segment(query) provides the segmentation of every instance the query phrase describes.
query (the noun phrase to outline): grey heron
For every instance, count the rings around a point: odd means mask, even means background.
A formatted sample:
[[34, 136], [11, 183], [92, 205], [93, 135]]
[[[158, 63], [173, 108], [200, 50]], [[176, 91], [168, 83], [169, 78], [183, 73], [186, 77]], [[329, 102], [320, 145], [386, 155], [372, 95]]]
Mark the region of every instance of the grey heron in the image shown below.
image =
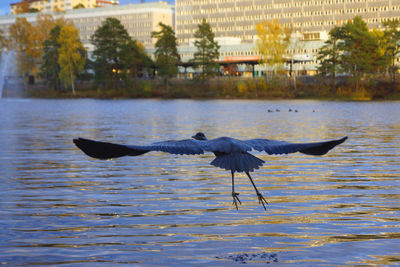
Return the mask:
[[257, 188], [249, 173], [262, 166], [265, 162], [249, 153], [253, 149], [260, 152], [264, 151], [268, 154], [285, 154], [298, 152], [309, 155], [319, 156], [323, 155], [336, 146], [344, 142], [347, 138], [347, 136], [340, 139], [319, 142], [303, 143], [292, 143], [283, 141], [264, 139], [257, 139], [241, 140], [229, 137], [221, 137], [209, 140], [206, 137], [203, 132], [199, 132], [191, 138], [193, 139], [175, 140], [170, 140], [153, 143], [149, 145], [125, 145], [98, 141], [82, 138], [78, 138], [73, 140], [76, 146], [82, 150], [88, 156], [99, 159], [108, 159], [126, 156], [138, 156], [151, 151], [158, 151], [182, 155], [189, 155], [204, 154], [204, 152], [212, 152], [217, 157], [209, 164], [231, 171], [232, 185], [232, 193], [233, 203], [237, 209], [241, 202], [235, 190], [234, 183], [234, 172], [245, 172], [252, 184], [256, 192], [259, 203], [266, 211], [266, 206], [267, 202]]

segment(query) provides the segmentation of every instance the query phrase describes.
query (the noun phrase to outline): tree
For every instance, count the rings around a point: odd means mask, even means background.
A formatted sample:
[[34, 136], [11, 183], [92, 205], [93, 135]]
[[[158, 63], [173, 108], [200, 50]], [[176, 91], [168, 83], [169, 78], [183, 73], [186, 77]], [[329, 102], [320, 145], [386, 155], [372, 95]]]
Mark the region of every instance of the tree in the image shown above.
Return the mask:
[[136, 80], [136, 78], [143, 74], [145, 68], [152, 64], [151, 58], [145, 53], [143, 45], [135, 40], [130, 40], [123, 48], [123, 54], [124, 56], [122, 62], [123, 69], [125, 73], [125, 77], [128, 79], [132, 77]]
[[395, 81], [395, 75], [398, 69], [398, 68], [395, 63], [397, 58], [400, 53], [400, 20], [398, 19], [392, 19], [394, 20], [389, 20], [382, 23], [385, 28], [384, 33], [384, 39], [386, 42], [386, 47], [385, 54], [387, 57], [390, 63], [389, 71], [390, 75], [391, 73], [392, 81]]
[[171, 26], [166, 25], [161, 22], [159, 23], [160, 31], [152, 31], [152, 37], [157, 39], [155, 46], [156, 50], [154, 54], [155, 56], [155, 60], [158, 70], [159, 74], [164, 77], [164, 80], [167, 91], [168, 91], [168, 81], [170, 77], [176, 75], [178, 72], [178, 66], [177, 66], [180, 61], [180, 56], [177, 50], [177, 40], [174, 32]]
[[64, 25], [70, 23], [69, 21], [62, 18], [54, 20], [51, 15], [45, 14], [39, 14], [34, 25], [30, 23], [24, 18], [16, 18], [16, 22], [10, 26], [10, 44], [17, 53], [18, 65], [18, 69], [21, 75], [27, 76], [30, 75], [35, 75], [39, 70], [39, 66], [43, 57], [43, 42], [49, 38], [51, 29], [56, 25]]
[[344, 43], [342, 48], [343, 52], [341, 56], [342, 62], [341, 67], [347, 72], [351, 74], [354, 80], [356, 89], [358, 89], [361, 77], [365, 74], [372, 73], [378, 69], [381, 63], [379, 53], [379, 46], [377, 40], [369, 30], [368, 26], [362, 18], [357, 15], [353, 20], [349, 20], [343, 27], [343, 39]]
[[4, 33], [0, 28], [0, 61], [1, 59], [2, 58], [4, 54], [3, 53], [7, 48], [8, 47], [8, 43], [7, 39], [4, 35]]
[[47, 80], [51, 87], [56, 88], [54, 89], [59, 89], [61, 84], [59, 76], [60, 70], [60, 66], [58, 62], [59, 56], [58, 50], [60, 47], [59, 41], [58, 41], [62, 27], [60, 25], [56, 25], [51, 31], [48, 39], [44, 41], [43, 48], [43, 56], [41, 68], [41, 76], [46, 80]]
[[59, 56], [58, 62], [60, 66], [60, 71], [59, 76], [62, 81], [67, 85], [71, 85], [74, 96], [75, 94], [75, 89], [74, 82], [77, 75], [83, 70], [85, 63], [86, 59], [86, 55], [85, 50], [82, 44], [79, 39], [79, 33], [77, 28], [67, 25], [62, 27], [58, 39], [59, 46], [58, 50]]
[[370, 31], [370, 33], [372, 37], [375, 41], [377, 45], [377, 49], [376, 51], [377, 55], [377, 59], [375, 63], [375, 66], [373, 70], [376, 73], [380, 73], [385, 74], [387, 73], [391, 63], [390, 61], [390, 57], [387, 53], [388, 47], [388, 40], [389, 39], [385, 38], [385, 32], [380, 29], [375, 28]]
[[8, 41], [6, 37], [5, 38], [3, 30], [0, 29], [0, 51], [4, 51], [2, 50], [8, 47]]
[[38, 14], [36, 18], [36, 22], [34, 26], [35, 30], [34, 38], [38, 39], [37, 40], [37, 52], [38, 50], [37, 59], [36, 59], [39, 63], [42, 58], [43, 58], [44, 46], [44, 41], [49, 39], [50, 38], [50, 34], [53, 28], [58, 25], [61, 27], [68, 25], [73, 26], [73, 23], [69, 20], [67, 20], [62, 17], [55, 19], [50, 15], [48, 14]]
[[125, 28], [117, 18], [107, 18], [95, 32], [91, 39], [91, 41], [95, 48], [93, 52], [96, 81], [104, 83], [112, 79], [114, 80], [114, 88], [118, 89], [120, 80], [124, 74], [123, 71], [124, 52], [126, 51], [126, 47], [132, 40]]
[[80, 3], [76, 5], [72, 8], [75, 9], [82, 9], [87, 8], [81, 3]]
[[343, 37], [343, 28], [336, 26], [329, 33], [329, 39], [325, 43], [319, 50], [317, 58], [320, 62], [320, 66], [318, 67], [318, 71], [321, 75], [326, 76], [330, 76], [332, 80], [332, 84], [334, 89], [336, 86], [336, 75], [339, 69], [340, 65], [340, 41]]
[[36, 60], [40, 54], [38, 41], [35, 35], [35, 30], [34, 26], [27, 21], [26, 18], [21, 18], [17, 17], [15, 24], [11, 25], [9, 30], [10, 34], [10, 44], [17, 53], [17, 66], [18, 70], [21, 75], [26, 76], [33, 74], [36, 70]]
[[213, 77], [217, 73], [219, 69], [219, 65], [217, 61], [219, 57], [219, 50], [220, 46], [218, 44], [214, 39], [215, 35], [212, 30], [210, 25], [203, 17], [202, 23], [198, 25], [198, 28], [194, 35], [196, 39], [194, 44], [198, 51], [194, 53], [194, 57], [192, 61], [195, 65], [201, 68], [201, 77], [203, 81], [209, 77]]
[[256, 45], [257, 49], [261, 54], [263, 63], [271, 68], [274, 75], [280, 69], [283, 64], [285, 60], [284, 55], [290, 41], [291, 29], [287, 27], [282, 27], [280, 23], [276, 19], [272, 21], [264, 21], [256, 25], [256, 30], [258, 39]]

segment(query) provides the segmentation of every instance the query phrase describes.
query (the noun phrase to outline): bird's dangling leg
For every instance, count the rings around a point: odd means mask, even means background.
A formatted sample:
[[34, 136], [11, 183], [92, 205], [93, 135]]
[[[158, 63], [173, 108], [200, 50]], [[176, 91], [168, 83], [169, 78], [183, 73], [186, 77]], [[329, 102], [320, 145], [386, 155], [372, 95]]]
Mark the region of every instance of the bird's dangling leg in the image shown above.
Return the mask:
[[240, 205], [241, 203], [241, 202], [239, 198], [238, 197], [239, 193], [236, 193], [234, 189], [234, 171], [231, 171], [232, 177], [232, 191], [233, 203], [238, 211], [238, 207], [237, 203], [238, 201]]
[[259, 204], [263, 206], [264, 208], [265, 211], [266, 209], [265, 203], [266, 204], [268, 205], [268, 203], [262, 195], [258, 190], [249, 173], [250, 172], [246, 172], [246, 173], [250, 180], [252, 184], [255, 189], [256, 193], [258, 197]]

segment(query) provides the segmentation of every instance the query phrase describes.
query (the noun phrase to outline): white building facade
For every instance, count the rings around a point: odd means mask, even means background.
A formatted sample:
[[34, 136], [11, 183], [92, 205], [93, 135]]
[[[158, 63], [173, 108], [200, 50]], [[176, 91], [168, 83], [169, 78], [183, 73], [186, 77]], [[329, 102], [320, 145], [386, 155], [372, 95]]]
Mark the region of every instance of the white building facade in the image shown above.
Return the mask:
[[315, 72], [318, 65], [316, 58], [319, 49], [327, 38], [329, 30], [336, 26], [340, 26], [356, 16], [362, 16], [370, 28], [380, 28], [382, 22], [389, 19], [400, 19], [400, 0], [238, 0], [175, 0], [175, 30], [181, 49], [181, 55], [184, 60], [191, 57], [195, 51], [191, 45], [194, 34], [203, 18], [210, 24], [217, 39], [224, 40], [220, 50], [220, 61], [234, 57], [250, 57], [259, 56], [255, 48], [256, 32], [255, 27], [258, 22], [277, 19], [280, 24], [292, 28], [297, 37], [289, 48], [288, 54], [296, 59], [307, 59], [303, 62], [295, 65], [295, 70], [305, 72]]
[[[167, 25], [173, 26], [173, 6], [165, 2], [157, 2], [153, 3], [148, 3], [110, 6], [101, 8], [79, 9], [75, 9], [60, 13], [49, 12], [54, 18], [61, 17], [72, 21], [79, 31], [81, 41], [90, 52], [93, 48], [90, 41], [91, 37], [104, 20], [109, 17], [117, 18], [124, 26], [132, 38], [143, 44], [146, 49], [150, 49], [154, 47], [155, 40], [152, 39], [151, 32], [159, 29], [158, 24], [161, 22]], [[32, 24], [36, 23], [37, 13], [26, 13], [28, 14], [9, 15], [0, 17], [0, 28], [7, 36], [9, 31], [10, 26], [15, 23], [17, 17], [22, 17], [27, 19]]]
[[[28, 0], [30, 9], [36, 9], [40, 12], [57, 12], [69, 10], [73, 9], [79, 5], [85, 8], [105, 7], [119, 4], [119, 0]], [[18, 2], [10, 4], [10, 14], [16, 14], [18, 10], [18, 5], [22, 2]]]

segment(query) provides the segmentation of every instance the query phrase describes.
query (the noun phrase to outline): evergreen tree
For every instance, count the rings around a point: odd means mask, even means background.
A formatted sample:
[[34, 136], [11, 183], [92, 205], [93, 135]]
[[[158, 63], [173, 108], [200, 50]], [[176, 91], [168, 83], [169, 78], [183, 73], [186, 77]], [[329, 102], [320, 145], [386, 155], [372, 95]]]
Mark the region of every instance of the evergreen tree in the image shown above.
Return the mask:
[[114, 80], [114, 88], [119, 89], [119, 81], [124, 75], [123, 65], [125, 48], [132, 40], [127, 31], [118, 19], [114, 18], [107, 18], [95, 32], [91, 39], [91, 41], [95, 48], [92, 55], [94, 59], [95, 76], [97, 83], [106, 84], [109, 80]]
[[202, 23], [198, 25], [198, 28], [194, 35], [196, 39], [194, 43], [195, 47], [197, 48], [197, 52], [194, 53], [194, 57], [192, 61], [195, 65], [201, 69], [201, 76], [200, 76], [203, 81], [208, 78], [212, 77], [218, 73], [219, 69], [219, 65], [217, 61], [219, 57], [219, 50], [220, 46], [218, 44], [214, 39], [215, 35], [212, 30], [210, 25], [203, 17]]
[[123, 48], [123, 54], [125, 55], [122, 63], [125, 74], [126, 79], [132, 78], [136, 79], [138, 77], [144, 74], [144, 70], [152, 64], [152, 61], [150, 57], [144, 50], [143, 45], [135, 40], [130, 40]]
[[356, 89], [358, 89], [361, 77], [365, 74], [372, 73], [378, 69], [380, 64], [379, 49], [378, 43], [376, 39], [370, 31], [364, 20], [361, 17], [357, 16], [352, 20], [348, 21], [343, 27], [344, 34], [343, 39], [344, 42], [343, 47], [343, 52], [341, 56], [342, 62], [342, 68], [347, 72], [351, 74], [354, 80]]
[[161, 22], [159, 23], [160, 31], [152, 31], [152, 37], [157, 39], [155, 46], [156, 50], [154, 54], [155, 56], [155, 62], [158, 69], [159, 74], [164, 77], [165, 86], [168, 92], [168, 82], [170, 77], [175, 76], [178, 72], [178, 65], [180, 61], [180, 56], [177, 50], [177, 40], [174, 32], [171, 26], [166, 25]]
[[340, 41], [343, 37], [343, 28], [336, 26], [329, 33], [329, 39], [325, 43], [320, 49], [317, 58], [320, 62], [320, 66], [318, 68], [318, 72], [323, 76], [330, 76], [332, 80], [332, 85], [334, 89], [336, 86], [336, 76], [339, 70], [340, 64], [340, 53], [341, 45]]
[[59, 78], [60, 66], [58, 62], [59, 55], [57, 50], [61, 47], [58, 41], [61, 29], [61, 25], [57, 25], [50, 31], [50, 35], [49, 39], [45, 40], [43, 44], [44, 48], [43, 49], [43, 56], [41, 68], [41, 76], [48, 82], [51, 87], [55, 89], [59, 89], [61, 84]]

